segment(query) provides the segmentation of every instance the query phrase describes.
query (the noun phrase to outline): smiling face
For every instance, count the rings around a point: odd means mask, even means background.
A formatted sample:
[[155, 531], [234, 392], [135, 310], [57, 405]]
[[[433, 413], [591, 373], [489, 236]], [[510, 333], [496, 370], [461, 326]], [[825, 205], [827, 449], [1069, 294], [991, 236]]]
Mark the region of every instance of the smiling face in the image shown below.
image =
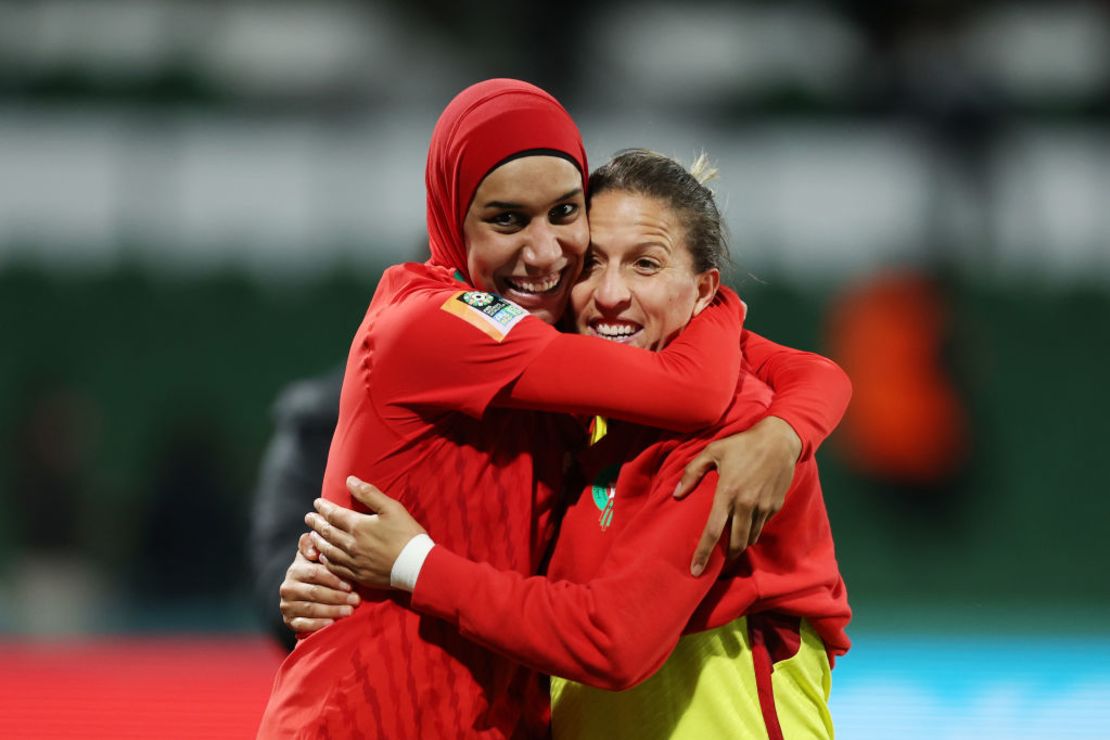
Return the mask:
[[571, 303], [578, 332], [657, 351], [662, 348], [678, 334], [691, 318], [710, 303], [719, 285], [719, 270], [713, 269], [695, 274], [691, 255], [685, 243], [685, 230], [673, 210], [657, 199], [614, 189], [593, 197], [590, 211], [591, 244], [580, 280], [572, 288]]
[[563, 313], [573, 284], [579, 273], [589, 238], [582, 179], [579, 170], [567, 160], [553, 156], [528, 156], [510, 161], [491, 172], [478, 186], [463, 223], [463, 234], [467, 249], [467, 267], [475, 287], [503, 295], [548, 323], [555, 323]]

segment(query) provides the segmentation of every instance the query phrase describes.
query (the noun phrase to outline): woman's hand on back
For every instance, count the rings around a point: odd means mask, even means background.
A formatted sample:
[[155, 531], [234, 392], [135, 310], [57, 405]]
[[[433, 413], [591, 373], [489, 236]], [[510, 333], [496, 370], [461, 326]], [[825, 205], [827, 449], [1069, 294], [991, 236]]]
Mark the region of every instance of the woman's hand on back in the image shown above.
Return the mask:
[[710, 516], [693, 557], [690, 571], [696, 576], [701, 574], [710, 555], [731, 517], [731, 532], [729, 542], [729, 558], [736, 558], [749, 546], [755, 544], [767, 520], [781, 509], [793, 477], [795, 464], [802, 449], [801, 440], [789, 424], [775, 416], [768, 416], [744, 432], [712, 442], [686, 468], [675, 494], [680, 499], [693, 490], [706, 473], [715, 468], [719, 476]]
[[297, 553], [293, 562], [287, 570], [286, 576], [279, 589], [280, 597], [280, 609], [285, 624], [293, 631], [299, 633], [310, 633], [329, 625], [337, 619], [350, 615], [359, 601], [359, 596], [352, 591], [351, 585], [333, 574], [323, 565], [318, 562], [318, 554], [306, 532], [299, 540]]
[[371, 588], [391, 588], [390, 579], [393, 565], [401, 551], [413, 537], [426, 532], [424, 528], [412, 517], [404, 506], [375, 487], [352, 476], [347, 479], [347, 486], [353, 497], [375, 514], [364, 514], [341, 507], [323, 499], [317, 499], [314, 503], [315, 513], [306, 514], [305, 521], [312, 529], [312, 543], [320, 553], [320, 560], [331, 573], [344, 580]]

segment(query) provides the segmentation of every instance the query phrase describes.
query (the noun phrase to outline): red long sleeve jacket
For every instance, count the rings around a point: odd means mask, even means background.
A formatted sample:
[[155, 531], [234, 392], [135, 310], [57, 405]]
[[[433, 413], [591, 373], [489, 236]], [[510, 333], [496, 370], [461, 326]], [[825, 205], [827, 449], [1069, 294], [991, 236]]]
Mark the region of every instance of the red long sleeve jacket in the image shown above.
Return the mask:
[[468, 638], [532, 668], [605, 689], [622, 690], [642, 681], [662, 666], [682, 634], [718, 627], [744, 614], [771, 611], [804, 617], [814, 625], [832, 656], [846, 651], [850, 644], [844, 631], [850, 615], [813, 458], [800, 461], [783, 509], [766, 524], [759, 542], [728, 566], [719, 547], [701, 578], [690, 575], [691, 553], [709, 513], [717, 476], [709, 474], [687, 500], [677, 501], [671, 495], [686, 466], [708, 441], [740, 432], [767, 414], [771, 401], [770, 389], [750, 375], [741, 380], [735, 401], [723, 421], [710, 431], [689, 438], [627, 424], [612, 423], [608, 436], [581, 457], [590, 482], [565, 515], [547, 577], [527, 577], [463, 558], [437, 545], [425, 561], [411, 602], [414, 608], [447, 620]]

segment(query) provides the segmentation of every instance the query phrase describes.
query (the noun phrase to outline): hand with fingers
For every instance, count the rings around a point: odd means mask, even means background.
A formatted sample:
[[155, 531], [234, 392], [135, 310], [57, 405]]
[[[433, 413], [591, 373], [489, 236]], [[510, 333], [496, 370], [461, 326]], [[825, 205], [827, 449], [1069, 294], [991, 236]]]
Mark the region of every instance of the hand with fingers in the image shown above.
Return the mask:
[[323, 565], [317, 562], [318, 554], [311, 542], [310, 536], [306, 533], [299, 539], [296, 557], [286, 572], [286, 576], [280, 587], [280, 608], [284, 623], [297, 634], [313, 632], [331, 624], [337, 619], [350, 615], [359, 602], [359, 596], [352, 591], [352, 586], [332, 573]]
[[368, 508], [374, 514], [364, 514], [343, 508], [323, 499], [317, 499], [314, 503], [315, 512], [306, 515], [305, 520], [312, 530], [312, 543], [320, 554], [320, 561], [334, 576], [362, 586], [377, 588], [391, 588], [390, 578], [393, 565], [401, 551], [412, 538], [425, 532], [424, 528], [412, 517], [404, 506], [372, 485], [352, 476], [347, 479], [347, 486], [353, 497]]
[[738, 557], [747, 547], [756, 543], [766, 522], [781, 509], [793, 478], [795, 465], [802, 449], [801, 440], [789, 424], [776, 416], [768, 416], [744, 432], [708, 444], [703, 452], [688, 465], [674, 494], [677, 499], [686, 496], [710, 470], [715, 469], [719, 476], [710, 516], [693, 556], [691, 571], [696, 577], [701, 574], [711, 553], [731, 520], [728, 554], [730, 558]]

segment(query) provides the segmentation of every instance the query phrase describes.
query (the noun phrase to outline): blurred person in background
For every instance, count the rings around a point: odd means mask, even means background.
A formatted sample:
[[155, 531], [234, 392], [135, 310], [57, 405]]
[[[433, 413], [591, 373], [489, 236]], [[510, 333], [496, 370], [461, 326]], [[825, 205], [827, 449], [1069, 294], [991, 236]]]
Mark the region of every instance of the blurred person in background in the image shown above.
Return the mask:
[[882, 483], [900, 498], [916, 503], [918, 515], [927, 509], [922, 505], [933, 500], [956, 508], [966, 492], [959, 482], [971, 458], [970, 435], [966, 410], [945, 353], [951, 334], [950, 308], [937, 281], [919, 272], [908, 270], [876, 274], [845, 290], [830, 307], [829, 345], [860, 388], [842, 426], [841, 445], [847, 462], [863, 477]]
[[[289, 650], [296, 644], [295, 635], [284, 622], [277, 606], [277, 594], [290, 566], [289, 554], [296, 546], [303, 527], [303, 515], [308, 505], [320, 494], [330, 445], [338, 416], [343, 374], [341, 367], [321, 375], [297, 381], [282, 391], [273, 408], [275, 428], [262, 460], [250, 521], [250, 559], [253, 575], [253, 600], [255, 612], [273, 638]], [[346, 591], [339, 596], [339, 604], [358, 604], [358, 596]], [[329, 579], [321, 573], [331, 586], [343, 590], [337, 579]]]
[[237, 560], [243, 555], [226, 547], [206, 547], [197, 552], [195, 535], [188, 523], [200, 520], [213, 521], [207, 532], [212, 542], [236, 542], [235, 532], [241, 532], [245, 514], [230, 482], [228, 445], [218, 423], [206, 413], [197, 411], [208, 407], [198, 400], [192, 411], [165, 411], [166, 429], [155, 443], [154, 465], [141, 511], [137, 558], [131, 585], [138, 598], [180, 606], [192, 600], [216, 598], [242, 587], [242, 574], [222, 567], [229, 556]]
[[[561, 334], [548, 325], [560, 317], [589, 239], [584, 209], [585, 156], [577, 130], [561, 106], [537, 88], [512, 81], [491, 81], [468, 88], [452, 102], [437, 125], [428, 159], [429, 227], [433, 257], [427, 265], [402, 265], [387, 271], [353, 345], [345, 379], [339, 422], [325, 477], [324, 496], [347, 507], [356, 504], [343, 485], [350, 472], [394, 487], [406, 503], [463, 554], [526, 574], [535, 572], [552, 533], [570, 429], [559, 416], [523, 414], [515, 408], [607, 415], [683, 431], [713, 423], [732, 399], [739, 366], [741, 303], [727, 290], [661, 353], [650, 353], [589, 337]], [[396, 596], [365, 592], [354, 615], [304, 640], [281, 667], [259, 734], [265, 738], [303, 730], [347, 734], [357, 726], [386, 735], [417, 732], [504, 737], [545, 720], [524, 714], [536, 708], [536, 683], [528, 672], [461, 639], [454, 631], [418, 617]], [[793, 395], [793, 413], [800, 428], [817, 427], [807, 440], [823, 438], [844, 409], [823, 396], [844, 380], [836, 367], [804, 356], [793, 359], [818, 368], [806, 378], [828, 381]], [[730, 492], [718, 488], [719, 502], [706, 528], [707, 558], [734, 505]], [[795, 436], [777, 456], [788, 483], [796, 457], [813, 449]], [[520, 307], [490, 292], [467, 290], [472, 285], [509, 295]], [[745, 546], [753, 531], [748, 517], [741, 532]], [[589, 384], [573, 380], [589, 370]], [[533, 496], [513, 495], [522, 487]]]
[[[597, 418], [591, 446], [577, 455], [587, 480], [564, 516], [546, 576], [530, 578], [458, 556], [441, 547], [432, 547], [411, 582], [399, 583], [394, 568], [410, 540], [428, 535], [402, 505], [361, 480], [347, 482], [353, 495], [378, 515], [364, 515], [317, 500], [311, 545], [334, 575], [361, 586], [412, 591], [412, 608], [447, 621], [470, 640], [552, 676], [552, 726], [556, 737], [711, 737], [832, 738], [833, 728], [828, 706], [832, 656], [846, 653], [849, 610], [813, 456], [799, 463], [782, 511], [765, 524], [761, 539], [727, 566], [723, 547], [710, 558], [706, 578], [687, 573], [688, 549], [712, 504], [712, 474], [699, 482], [688, 504], [673, 496], [686, 468], [708, 442], [748, 428], [766, 414], [773, 392], [754, 376], [743, 375], [728, 413], [708, 430], [691, 436]], [[689, 172], [664, 156], [635, 149], [619, 155], [593, 173], [590, 182], [591, 249], [570, 301], [577, 331], [658, 351], [714, 298], [727, 257], [718, 211], [703, 179], [713, 175], [702, 158]], [[616, 327], [637, 327], [632, 335], [612, 334]]]
[[85, 554], [87, 532], [84, 503], [93, 497], [88, 493], [88, 468], [98, 435], [99, 411], [92, 399], [70, 382], [45, 373], [36, 373], [21, 392], [22, 406], [17, 413], [11, 443], [13, 466], [5, 490], [11, 493], [8, 509], [16, 513], [12, 535], [19, 555], [8, 576], [12, 589], [7, 598], [18, 625], [32, 633], [44, 635], [77, 633], [94, 628], [103, 615], [108, 587], [103, 569]]

